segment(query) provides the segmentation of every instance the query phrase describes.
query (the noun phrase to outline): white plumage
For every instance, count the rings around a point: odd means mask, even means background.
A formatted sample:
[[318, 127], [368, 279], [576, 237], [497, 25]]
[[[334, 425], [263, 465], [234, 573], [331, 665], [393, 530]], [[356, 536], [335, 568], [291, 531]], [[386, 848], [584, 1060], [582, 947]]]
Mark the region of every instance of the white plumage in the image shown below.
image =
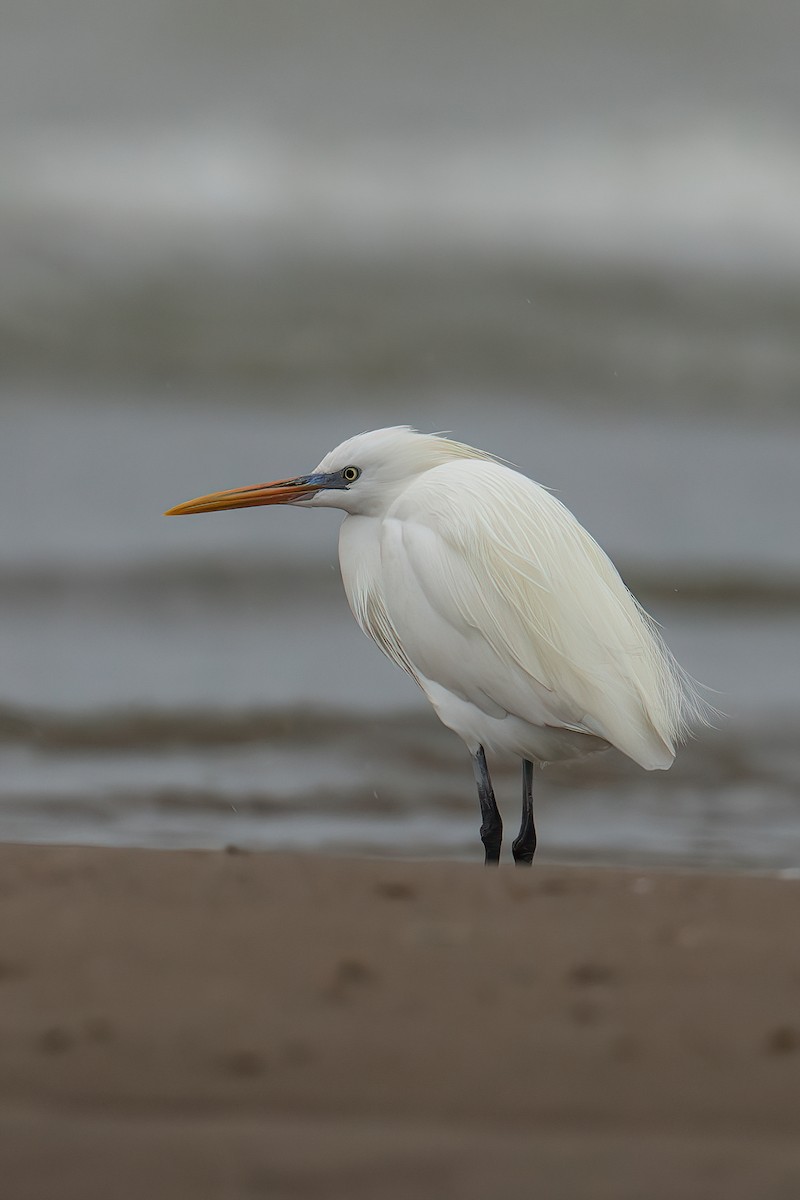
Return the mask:
[[[647, 769], [667, 768], [698, 707], [696, 692], [603, 551], [563, 504], [541, 486], [481, 452], [443, 438], [424, 436], [402, 427], [353, 437], [321, 462], [320, 472], [361, 463], [362, 477], [347, 496], [349, 514], [341, 527], [339, 549], [342, 575], [350, 606], [360, 626], [390, 658], [416, 678], [443, 720], [474, 750], [477, 744], [544, 761], [575, 757], [609, 742]], [[382, 504], [357, 505], [359, 483], [374, 494], [384, 459], [409, 461], [398, 487], [395, 472]]]
[[385, 654], [419, 683], [445, 725], [456, 731], [484, 767], [475, 776], [491, 790], [481, 747], [540, 762], [574, 758], [613, 745], [647, 770], [669, 768], [677, 745], [705, 709], [694, 684], [676, 663], [650, 619], [625, 586], [609, 558], [565, 506], [540, 485], [483, 452], [445, 438], [398, 427], [359, 434], [328, 453], [311, 476], [205, 497], [173, 510], [181, 513], [276, 502], [339, 507], [347, 514], [340, 531], [339, 554], [343, 581], [354, 618]]

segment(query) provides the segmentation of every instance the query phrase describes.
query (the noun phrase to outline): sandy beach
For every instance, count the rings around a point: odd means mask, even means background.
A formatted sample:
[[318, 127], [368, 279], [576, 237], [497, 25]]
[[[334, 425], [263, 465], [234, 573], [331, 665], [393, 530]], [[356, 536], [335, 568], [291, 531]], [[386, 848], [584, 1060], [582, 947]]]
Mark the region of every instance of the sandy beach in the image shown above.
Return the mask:
[[284, 855], [28, 847], [0, 847], [0, 1012], [0, 1168], [8, 1200], [244, 1197], [650, 1197], [796, 1197], [800, 1192], [800, 953], [796, 931], [800, 885], [793, 879], [562, 867], [492, 872], [467, 864], [408, 863]]

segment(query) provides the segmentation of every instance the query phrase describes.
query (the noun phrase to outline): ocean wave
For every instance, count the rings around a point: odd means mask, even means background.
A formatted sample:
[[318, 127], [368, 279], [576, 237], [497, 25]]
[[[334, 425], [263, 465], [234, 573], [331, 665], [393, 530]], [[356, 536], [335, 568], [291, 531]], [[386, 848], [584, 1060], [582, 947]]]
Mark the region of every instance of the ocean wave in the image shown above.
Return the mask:
[[[800, 213], [794, 199], [800, 190], [800, 162], [793, 130], [749, 130], [709, 119], [640, 138], [633, 133], [597, 144], [586, 134], [537, 141], [534, 137], [450, 139], [441, 143], [338, 145], [335, 156], [307, 143], [228, 130], [216, 137], [188, 127], [146, 136], [96, 132], [33, 134], [5, 143], [0, 217], [65, 231], [80, 245], [80, 228], [96, 232], [102, 217], [104, 236], [96, 248], [106, 260], [141, 271], [143, 247], [157, 262], [167, 237], [172, 247], [191, 245], [241, 263], [241, 246], [279, 237], [281, 247], [310, 252], [345, 248], [356, 256], [432, 245], [492, 252], [507, 249], [574, 260], [641, 261], [672, 268], [733, 268], [783, 276], [800, 265]], [[109, 237], [116, 225], [125, 236]], [[219, 235], [209, 247], [209, 231]]]
[[[193, 608], [239, 599], [243, 604], [255, 600], [265, 613], [273, 606], [280, 608], [287, 603], [324, 607], [342, 588], [337, 571], [292, 560], [224, 559], [186, 559], [180, 561], [152, 559], [125, 564], [71, 563], [0, 565], [0, 613], [19, 606], [64, 607], [70, 604], [112, 606], [120, 614], [143, 604], [179, 602], [190, 598]], [[696, 563], [688, 567], [666, 562], [658, 571], [622, 562], [617, 567], [631, 590], [644, 601], [679, 606], [694, 605], [796, 611], [800, 605], [800, 576], [782, 570], [713, 568], [703, 572]]]
[[307, 708], [232, 711], [203, 709], [165, 710], [123, 709], [115, 711], [95, 711], [70, 714], [56, 711], [28, 710], [5, 706], [0, 709], [0, 744], [29, 746], [41, 752], [130, 751], [165, 749], [190, 746], [203, 748], [278, 743], [282, 746], [313, 744], [317, 750], [329, 743], [340, 743], [346, 735], [367, 741], [380, 733], [385, 743], [389, 737], [423, 733], [430, 722], [418, 714], [394, 714], [380, 717]]
[[[7, 704], [0, 706], [0, 747], [9, 750], [24, 747], [41, 755], [146, 754], [171, 754], [188, 751], [217, 755], [221, 751], [276, 748], [291, 755], [299, 752], [322, 761], [334, 751], [338, 762], [400, 762], [409, 770], [442, 771], [465, 761], [463, 744], [440, 726], [426, 709], [388, 711], [379, 715], [351, 710], [343, 711], [306, 705], [281, 708], [216, 709], [205, 707], [162, 709], [129, 706], [108, 710], [65, 711], [23, 708]], [[774, 761], [776, 777], [800, 765], [800, 751], [796, 750], [796, 721], [791, 713], [781, 722], [771, 718], [765, 727], [752, 719], [744, 737], [741, 726], [733, 728], [726, 720], [683, 747], [667, 781], [685, 781], [688, 772], [696, 778], [766, 778], [770, 773], [769, 763]], [[593, 757], [581, 763], [579, 773], [584, 781], [643, 777], [640, 769], [616, 752]], [[547, 778], [569, 784], [577, 767], [552, 765], [547, 768]], [[498, 762], [499, 772], [517, 771], [511, 761]]]

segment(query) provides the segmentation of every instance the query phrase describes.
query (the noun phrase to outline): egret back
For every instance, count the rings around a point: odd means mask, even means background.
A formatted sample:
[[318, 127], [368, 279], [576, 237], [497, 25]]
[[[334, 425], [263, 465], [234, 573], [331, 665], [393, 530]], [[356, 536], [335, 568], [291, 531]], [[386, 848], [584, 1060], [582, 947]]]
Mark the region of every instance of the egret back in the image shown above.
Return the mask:
[[[540, 700], [551, 698], [545, 723], [603, 738], [648, 769], [665, 769], [673, 761], [676, 744], [703, 712], [695, 686], [676, 663], [651, 620], [625, 586], [609, 558], [565, 506], [541, 486], [496, 461], [470, 460], [445, 463], [417, 477], [392, 504], [382, 524], [382, 570], [388, 555], [403, 561], [383, 599], [393, 639], [415, 670], [431, 679], [418, 631], [419, 618], [400, 593], [412, 594], [412, 583], [452, 629], [457, 625], [489, 648], [499, 669], [480, 684], [489, 701], [518, 717], [542, 724]], [[527, 676], [537, 700], [530, 715], [520, 709], [519, 688], [505, 685], [502, 667], [511, 682]], [[460, 667], [465, 683], [472, 667], [467, 660]]]

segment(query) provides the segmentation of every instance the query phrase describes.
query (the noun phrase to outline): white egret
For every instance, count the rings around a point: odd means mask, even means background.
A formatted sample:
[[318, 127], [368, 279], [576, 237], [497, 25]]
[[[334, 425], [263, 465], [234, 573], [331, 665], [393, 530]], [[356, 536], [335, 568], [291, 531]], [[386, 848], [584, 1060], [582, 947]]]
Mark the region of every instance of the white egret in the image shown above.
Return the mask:
[[443, 723], [462, 737], [472, 757], [482, 816], [481, 834], [487, 863], [499, 862], [503, 828], [486, 764], [485, 751], [518, 755], [523, 761], [522, 824], [512, 849], [516, 863], [530, 866], [536, 845], [532, 797], [533, 764], [572, 759], [613, 746], [647, 770], [667, 769], [691, 725], [705, 716], [694, 682], [683, 672], [601, 548], [564, 505], [547, 490], [489, 454], [438, 435], [424, 435], [404, 426], [357, 434], [327, 454], [311, 474], [203, 496], [173, 508], [167, 516], [275, 504], [341, 508], [346, 514], [338, 536], [341, 572], [350, 607], [361, 629], [421, 687]]

